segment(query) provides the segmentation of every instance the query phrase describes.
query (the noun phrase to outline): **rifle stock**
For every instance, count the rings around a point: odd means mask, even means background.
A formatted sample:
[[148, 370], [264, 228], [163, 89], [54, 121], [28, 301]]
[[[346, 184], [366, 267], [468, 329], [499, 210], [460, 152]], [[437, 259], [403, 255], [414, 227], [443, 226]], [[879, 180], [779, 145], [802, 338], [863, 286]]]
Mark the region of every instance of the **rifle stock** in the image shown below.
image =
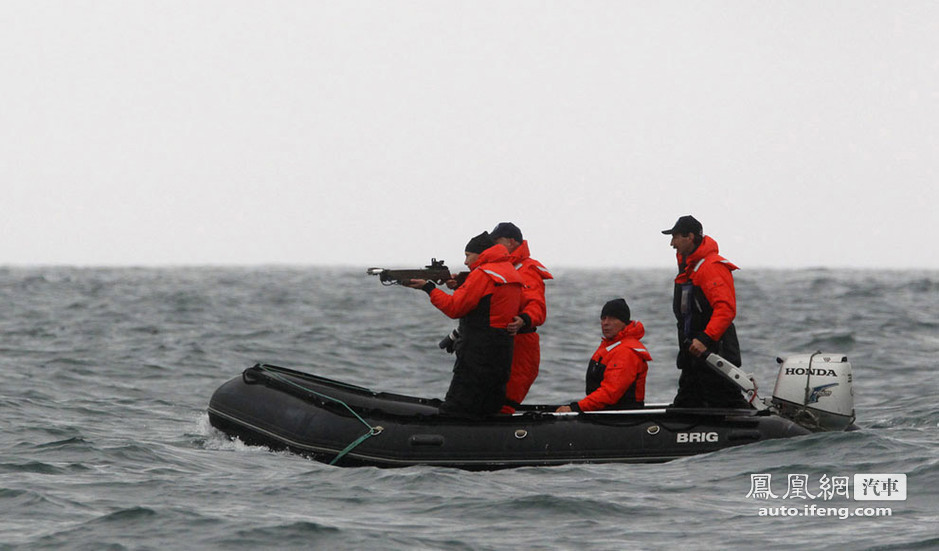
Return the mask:
[[463, 283], [470, 272], [461, 272], [457, 274], [451, 274], [450, 270], [445, 264], [443, 260], [438, 261], [436, 258], [432, 258], [431, 264], [422, 269], [394, 269], [372, 268], [367, 269], [367, 275], [377, 275], [383, 285], [403, 285], [411, 280], [418, 279], [422, 279], [435, 282], [437, 284], [443, 284], [447, 281], [452, 279], [457, 281], [457, 287]]

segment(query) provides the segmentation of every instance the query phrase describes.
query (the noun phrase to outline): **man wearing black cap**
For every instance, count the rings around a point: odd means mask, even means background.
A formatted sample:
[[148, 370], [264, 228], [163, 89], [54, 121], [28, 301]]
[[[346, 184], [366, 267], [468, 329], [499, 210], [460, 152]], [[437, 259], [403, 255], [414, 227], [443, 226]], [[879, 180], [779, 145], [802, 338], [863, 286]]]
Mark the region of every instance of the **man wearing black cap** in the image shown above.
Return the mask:
[[644, 335], [644, 328], [640, 321], [631, 321], [629, 307], [624, 299], [618, 298], [607, 302], [602, 308], [600, 320], [603, 339], [589, 362], [586, 377], [586, 398], [556, 408], [558, 412], [634, 409], [643, 407], [648, 363], [652, 358], [640, 340]]
[[490, 234], [493, 241], [506, 247], [510, 255], [510, 261], [515, 267], [524, 284], [520, 310], [508, 328], [515, 336], [513, 359], [510, 378], [506, 388], [506, 402], [501, 411], [505, 413], [513, 413], [515, 409], [524, 399], [538, 374], [540, 361], [540, 338], [535, 330], [545, 322], [547, 313], [545, 295], [545, 280], [554, 278], [540, 262], [531, 258], [528, 242], [523, 238], [521, 230], [512, 222], [502, 222], [497, 225]]
[[673, 310], [677, 320], [679, 347], [677, 365], [681, 372], [678, 392], [673, 403], [674, 407], [750, 407], [738, 388], [709, 367], [703, 360], [704, 353], [716, 353], [736, 366], [741, 366], [740, 348], [733, 323], [736, 313], [736, 299], [732, 272], [738, 268], [718, 254], [718, 243], [704, 234], [702, 224], [691, 215], [679, 217], [672, 228], [661, 232], [671, 236], [671, 245], [676, 251], [679, 272], [675, 279]]
[[447, 414], [475, 416], [498, 413], [504, 402], [506, 385], [510, 373], [513, 350], [513, 338], [507, 328], [519, 311], [523, 283], [508, 258], [508, 252], [504, 246], [493, 243], [488, 233], [484, 232], [469, 240], [465, 248], [466, 264], [471, 270], [465, 282], [449, 294], [437, 288], [434, 283], [423, 279], [410, 280], [409, 287], [422, 289], [427, 292], [433, 305], [451, 318], [459, 320], [459, 337], [454, 346], [456, 357], [451, 382], [440, 411]]

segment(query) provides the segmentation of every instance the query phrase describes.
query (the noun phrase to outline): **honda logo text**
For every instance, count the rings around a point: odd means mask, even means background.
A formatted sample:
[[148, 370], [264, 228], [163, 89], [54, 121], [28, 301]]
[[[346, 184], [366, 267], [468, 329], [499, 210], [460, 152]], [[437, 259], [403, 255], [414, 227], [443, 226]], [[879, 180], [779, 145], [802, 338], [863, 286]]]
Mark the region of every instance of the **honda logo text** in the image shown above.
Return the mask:
[[810, 368], [794, 368], [790, 367], [785, 370], [785, 375], [805, 375], [807, 374], [817, 376], [824, 376], [837, 377], [837, 374], [834, 369]]

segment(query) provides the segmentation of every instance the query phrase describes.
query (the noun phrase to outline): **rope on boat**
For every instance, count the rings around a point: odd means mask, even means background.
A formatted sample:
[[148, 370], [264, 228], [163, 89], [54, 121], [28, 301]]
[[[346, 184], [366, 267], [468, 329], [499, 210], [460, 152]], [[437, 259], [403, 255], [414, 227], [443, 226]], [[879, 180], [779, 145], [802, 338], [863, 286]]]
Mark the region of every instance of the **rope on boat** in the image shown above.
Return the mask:
[[347, 404], [343, 401], [325, 394], [320, 393], [281, 376], [281, 374], [269, 368], [266, 365], [258, 363], [255, 367], [263, 371], [272, 378], [289, 386], [292, 386], [321, 398], [334, 402], [342, 406], [369, 429], [366, 433], [362, 435], [337, 454], [328, 465], [334, 465], [344, 456], [370, 437], [380, 435], [384, 428], [380, 426], [372, 426]]

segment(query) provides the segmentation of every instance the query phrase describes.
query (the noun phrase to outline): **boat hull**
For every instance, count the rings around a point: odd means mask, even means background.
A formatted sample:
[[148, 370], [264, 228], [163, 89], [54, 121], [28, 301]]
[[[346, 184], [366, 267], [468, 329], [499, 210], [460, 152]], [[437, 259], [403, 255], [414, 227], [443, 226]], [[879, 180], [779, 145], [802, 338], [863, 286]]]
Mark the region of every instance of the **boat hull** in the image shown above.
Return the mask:
[[211, 398], [208, 411], [212, 426], [250, 445], [262, 445], [277, 450], [289, 450], [317, 460], [342, 466], [404, 467], [414, 465], [432, 465], [477, 470], [584, 463], [640, 463], [661, 462], [760, 441], [809, 434], [808, 430], [779, 416], [747, 410], [652, 408], [614, 412], [595, 412], [576, 414], [554, 414], [552, 406], [529, 406], [513, 415], [497, 415], [476, 420], [439, 415], [439, 401], [371, 391], [347, 384], [278, 367], [258, 365], [221, 386]]

